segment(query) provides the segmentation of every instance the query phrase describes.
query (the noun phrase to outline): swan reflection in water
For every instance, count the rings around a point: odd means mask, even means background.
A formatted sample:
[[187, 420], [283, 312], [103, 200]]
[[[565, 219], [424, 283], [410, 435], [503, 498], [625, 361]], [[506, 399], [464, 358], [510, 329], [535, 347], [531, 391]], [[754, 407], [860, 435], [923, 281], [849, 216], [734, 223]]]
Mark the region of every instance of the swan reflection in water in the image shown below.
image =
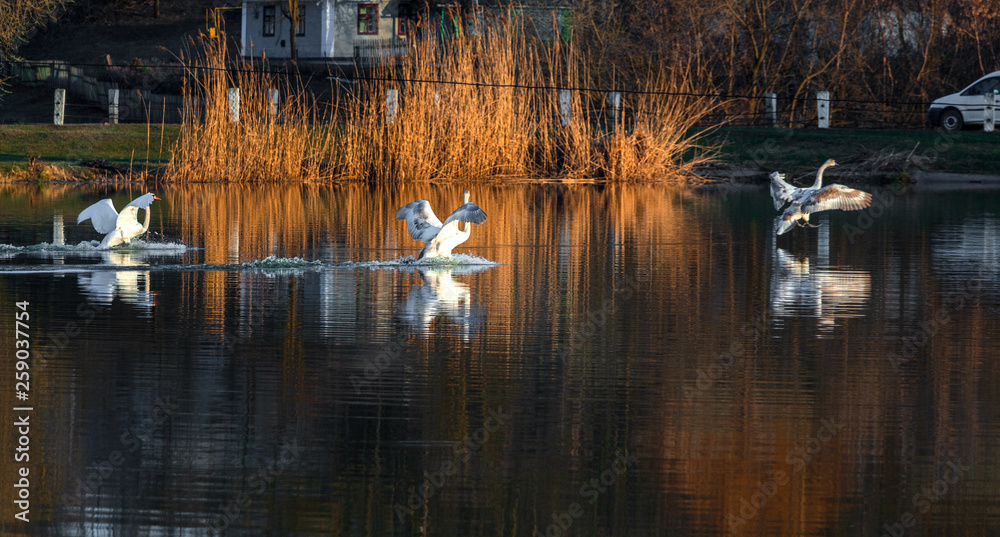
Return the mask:
[[488, 265], [469, 265], [471, 266], [427, 267], [414, 267], [407, 270], [417, 270], [425, 283], [412, 286], [405, 302], [399, 307], [399, 315], [404, 321], [413, 326], [421, 336], [430, 336], [435, 319], [442, 318], [446, 319], [458, 327], [461, 337], [467, 341], [472, 333], [477, 329], [483, 318], [480, 308], [472, 303], [472, 295], [467, 283], [454, 280], [453, 276], [469, 275], [492, 267]]
[[[99, 265], [107, 268], [79, 274], [78, 281], [82, 292], [89, 300], [109, 307], [117, 296], [123, 302], [131, 305], [145, 314], [150, 314], [155, 303], [155, 292], [151, 290], [149, 270], [128, 270], [114, 268], [119, 267], [148, 266], [145, 252], [102, 251], [100, 254], [103, 262]], [[156, 255], [166, 255], [161, 252]]]
[[864, 309], [870, 298], [871, 290], [871, 277], [869, 272], [830, 266], [828, 262], [828, 243], [821, 237], [819, 252], [814, 263], [809, 257], [797, 258], [782, 248], [775, 248], [775, 266], [772, 275], [769, 302], [770, 315], [775, 318], [790, 317], [815, 317], [821, 333], [828, 332], [834, 328], [838, 319], [865, 317], [866, 313]]

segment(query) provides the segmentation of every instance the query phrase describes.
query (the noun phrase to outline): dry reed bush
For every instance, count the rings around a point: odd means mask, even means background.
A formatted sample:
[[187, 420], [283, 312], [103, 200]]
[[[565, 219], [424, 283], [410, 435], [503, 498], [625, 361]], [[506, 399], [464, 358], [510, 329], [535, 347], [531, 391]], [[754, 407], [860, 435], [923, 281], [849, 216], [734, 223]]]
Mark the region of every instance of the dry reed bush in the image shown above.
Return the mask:
[[[502, 22], [477, 24], [442, 41], [435, 38], [411, 41], [406, 55], [395, 65], [392, 58], [376, 67], [374, 79], [363, 84], [360, 92], [348, 104], [348, 120], [340, 149], [340, 169], [345, 175], [388, 182], [450, 178], [477, 181], [499, 176], [523, 176], [531, 172], [525, 157], [533, 138], [533, 114], [525, 92], [501, 85], [531, 83], [531, 68], [526, 69], [525, 47], [518, 45], [512, 32]], [[399, 91], [399, 105], [393, 122], [387, 121], [386, 92], [391, 89]], [[389, 80], [407, 81], [401, 84]]]
[[[689, 88], [676, 70], [663, 67], [642, 86], [648, 94], [637, 94], [628, 104], [634, 120], [622, 121], [610, 128], [592, 119], [605, 114], [604, 93], [574, 91], [570, 125], [562, 126], [556, 88], [581, 88], [592, 82], [584, 67], [588, 63], [581, 53], [562, 41], [544, 42], [525, 39], [523, 29], [504, 17], [486, 16], [465, 20], [465, 25], [446, 39], [412, 40], [406, 55], [396, 65], [395, 60], [380, 63], [375, 75], [348, 104], [347, 125], [338, 148], [338, 169], [343, 175], [379, 182], [438, 180], [481, 181], [530, 176], [619, 181], [683, 181], [683, 176], [711, 156], [697, 142], [699, 135], [689, 136], [695, 125], [713, 109], [708, 101], [681, 96]], [[398, 90], [399, 100], [393, 120], [389, 122], [386, 96], [389, 89]]]
[[[236, 69], [230, 69], [226, 47], [202, 38], [201, 55], [189, 64], [184, 87], [184, 101], [194, 105], [186, 107], [180, 136], [171, 159], [171, 171], [181, 180], [237, 182], [263, 182], [293, 179], [316, 180], [324, 177], [333, 139], [330, 129], [315, 129], [310, 126], [318, 122], [316, 103], [312, 97], [285, 79], [280, 80], [251, 63], [240, 63]], [[233, 121], [229, 103], [230, 87], [239, 89], [239, 121]], [[279, 89], [280, 99], [277, 115], [271, 110], [270, 89]]]
[[[570, 124], [562, 126], [556, 88], [601, 87], [586, 71], [587, 58], [570, 44], [526, 39], [524, 28], [504, 17], [485, 15], [467, 19], [446, 38], [428, 29], [428, 38], [410, 40], [406, 54], [399, 58], [385, 50], [373, 73], [327, 117], [319, 117], [315, 100], [308, 93], [242, 63], [237, 70], [227, 70], [226, 49], [205, 39], [203, 53], [190, 67], [184, 95], [189, 102], [202, 104], [200, 110], [187, 112], [170, 167], [182, 180], [255, 181], [341, 179], [386, 184], [414, 181], [486, 182], [515, 177], [560, 178], [564, 180], [652, 181], [683, 182], [682, 175], [707, 158], [689, 132], [712, 108], [707, 102], [678, 95], [688, 89], [678, 70], [662, 67], [641, 85], [647, 93], [626, 95], [624, 119], [610, 127], [596, 118], [605, 116], [605, 93], [597, 91], [574, 91]], [[240, 89], [239, 122], [232, 122], [227, 93], [232, 86]], [[278, 86], [284, 99], [278, 117], [271, 113], [267, 90]], [[393, 110], [386, 99], [389, 89], [399, 93]], [[335, 130], [331, 123], [334, 117], [344, 118]]]

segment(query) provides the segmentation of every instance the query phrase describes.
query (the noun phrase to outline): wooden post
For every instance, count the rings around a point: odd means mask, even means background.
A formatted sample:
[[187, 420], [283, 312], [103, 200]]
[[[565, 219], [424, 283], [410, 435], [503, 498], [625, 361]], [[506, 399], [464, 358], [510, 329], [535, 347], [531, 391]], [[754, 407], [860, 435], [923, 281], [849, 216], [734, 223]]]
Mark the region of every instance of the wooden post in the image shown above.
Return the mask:
[[818, 128], [824, 129], [829, 128], [829, 121], [830, 117], [829, 108], [829, 91], [818, 91], [816, 95], [817, 99]]
[[228, 93], [228, 103], [231, 122], [238, 123], [240, 118], [240, 105], [239, 88], [229, 88]]
[[278, 89], [269, 89], [268, 92], [269, 111], [272, 117], [276, 117], [278, 113], [278, 109], [280, 93]]
[[396, 119], [398, 108], [398, 89], [388, 89], [386, 92], [386, 124], [393, 124]]
[[52, 244], [61, 246], [65, 245], [63, 216], [61, 212], [57, 210], [54, 214], [53, 219], [53, 240]]
[[571, 91], [566, 89], [560, 89], [558, 92], [559, 107], [562, 126], [566, 127], [569, 126], [571, 119]]
[[776, 93], [766, 93], [764, 101], [764, 116], [765, 124], [770, 127], [775, 128], [777, 127], [776, 98]]
[[621, 92], [609, 92], [607, 97], [608, 101], [609, 119], [612, 125], [617, 125], [621, 118], [620, 112], [621, 110]]
[[108, 89], [108, 102], [109, 124], [113, 125], [117, 125], [119, 121], [119, 89]]
[[994, 132], [995, 128], [995, 120], [996, 100], [997, 94], [992, 93], [984, 94], [985, 105], [984, 108], [984, 120], [983, 124], [984, 132]]
[[54, 117], [54, 125], [64, 125], [64, 118], [65, 98], [66, 90], [61, 88], [55, 90]]

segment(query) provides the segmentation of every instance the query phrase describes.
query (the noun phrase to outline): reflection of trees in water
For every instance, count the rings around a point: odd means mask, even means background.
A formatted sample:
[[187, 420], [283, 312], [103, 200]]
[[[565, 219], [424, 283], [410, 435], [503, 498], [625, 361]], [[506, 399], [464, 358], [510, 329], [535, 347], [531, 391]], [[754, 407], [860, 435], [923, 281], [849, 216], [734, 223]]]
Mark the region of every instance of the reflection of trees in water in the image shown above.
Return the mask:
[[962, 279], [974, 277], [995, 282], [1000, 278], [1000, 218], [991, 215], [964, 219], [959, 225], [944, 226], [933, 235], [931, 240], [933, 247], [935, 269], [941, 272], [953, 274]]
[[[463, 439], [483, 426], [482, 407], [514, 408], [515, 418], [412, 519], [425, 515], [446, 533], [452, 520], [538, 521], [566, 505], [566, 482], [586, 483], [613, 462], [616, 449], [633, 446], [641, 461], [601, 498], [617, 521], [629, 518], [657, 533], [668, 533], [680, 523], [708, 534], [730, 532], [726, 521], [782, 470], [788, 477], [740, 533], [818, 534], [845, 518], [845, 498], [872, 499], [871, 468], [914, 463], [918, 448], [943, 461], [977, 452], [975, 431], [990, 430], [997, 402], [981, 397], [982, 378], [990, 378], [995, 348], [969, 334], [994, 329], [996, 314], [972, 302], [950, 317], [902, 374], [882, 357], [899, 351], [899, 339], [942, 307], [935, 236], [915, 245], [898, 240], [911, 230], [871, 230], [856, 244], [830, 229], [829, 243], [797, 260], [795, 244], [816, 240], [806, 231], [780, 253], [770, 245], [770, 201], [758, 212], [746, 199], [695, 196], [653, 185], [600, 187], [548, 186], [474, 188], [473, 195], [490, 217], [461, 249], [507, 265], [438, 282], [394, 269], [370, 271], [338, 268], [285, 277], [247, 271], [183, 272], [178, 287], [160, 295], [172, 308], [154, 308], [156, 328], [198, 327], [190, 340], [165, 339], [187, 364], [165, 383], [190, 387], [190, 419], [178, 420], [169, 453], [202, 452], [214, 465], [176, 474], [180, 490], [197, 490], [205, 469], [225, 475], [244, 450], [267, 461], [267, 449], [283, 437], [335, 439], [319, 459], [308, 456], [288, 479], [315, 472], [338, 489], [313, 503], [311, 510], [329, 512], [354, 527], [364, 524], [379, 534], [395, 516], [389, 498], [401, 479], [386, 476], [386, 468], [401, 468], [405, 488], [413, 468], [435, 468], [443, 452], [395, 448], [401, 440], [436, 444]], [[390, 191], [357, 186], [250, 186], [188, 185], [164, 191], [163, 219], [180, 230], [184, 243], [204, 247], [209, 262], [311, 254], [328, 261], [394, 259], [419, 250], [394, 215], [400, 205], [418, 198], [451, 205], [463, 187], [410, 186]], [[358, 397], [349, 381], [358, 362], [401, 340], [404, 348], [381, 379]], [[538, 495], [511, 504], [509, 486], [477, 490], [476, 509], [451, 500], [468, 492], [459, 480], [538, 484]], [[790, 460], [816, 436], [823, 418], [847, 424], [798, 473]], [[741, 351], [695, 401], [685, 401], [682, 390], [734, 345]], [[581, 325], [588, 327], [584, 343], [560, 361], [554, 358]], [[423, 327], [427, 318], [441, 337], [414, 337], [406, 324]], [[224, 337], [245, 335], [247, 343], [227, 352]], [[828, 258], [861, 260], [849, 271]], [[918, 304], [900, 315], [893, 301]], [[988, 487], [991, 482], [970, 480], [961, 487]], [[55, 404], [73, 410], [77, 403], [65, 398]], [[768, 316], [784, 321], [780, 336]], [[168, 370], [159, 362], [141, 372]], [[997, 474], [992, 462], [979, 475]], [[852, 318], [864, 308], [872, 319]], [[101, 456], [78, 457], [86, 465]], [[219, 407], [233, 413], [219, 420]]]

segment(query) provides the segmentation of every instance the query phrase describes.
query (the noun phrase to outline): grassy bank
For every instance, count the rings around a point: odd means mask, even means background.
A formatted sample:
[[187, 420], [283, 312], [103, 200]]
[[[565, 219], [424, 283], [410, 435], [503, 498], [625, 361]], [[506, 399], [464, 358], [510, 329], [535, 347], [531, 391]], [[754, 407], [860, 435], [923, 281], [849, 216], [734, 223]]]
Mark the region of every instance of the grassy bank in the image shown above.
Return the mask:
[[127, 168], [131, 165], [139, 167], [163, 165], [169, 161], [170, 149], [179, 135], [179, 125], [151, 126], [137, 124], [105, 125], [0, 125], [0, 176], [28, 179], [47, 178], [28, 175], [29, 169], [34, 167], [36, 173], [44, 169], [43, 165], [52, 166], [70, 175], [80, 171], [80, 162], [101, 161], [115, 167]]
[[[912, 152], [911, 161], [919, 162], [922, 170], [956, 173], [1000, 174], [1000, 133], [990, 134], [974, 131], [946, 134], [932, 130], [842, 130], [735, 128], [723, 128], [710, 133], [705, 142], [720, 145], [718, 162], [727, 169], [766, 172], [778, 169], [789, 172], [813, 170], [828, 157], [845, 165], [873, 162], [890, 154], [898, 158], [882, 158], [885, 164], [880, 173], [890, 175], [916, 169], [912, 162], [904, 169], [903, 162]], [[24, 173], [31, 158], [72, 171], [85, 159], [99, 159], [127, 169], [131, 162], [135, 167], [165, 165], [170, 161], [170, 150], [179, 137], [180, 125], [151, 126], [125, 124], [117, 126], [97, 125], [0, 125], [0, 176], [9, 176], [13, 173]]]
[[940, 130], [800, 129], [724, 128], [710, 134], [706, 141], [721, 146], [719, 161], [733, 169], [768, 172], [778, 169], [783, 171], [814, 170], [828, 158], [833, 158], [843, 165], [850, 165], [879, 174], [890, 175], [917, 169], [953, 173], [1000, 174], [1000, 133], [985, 133], [981, 131], [967, 131], [948, 133]]

